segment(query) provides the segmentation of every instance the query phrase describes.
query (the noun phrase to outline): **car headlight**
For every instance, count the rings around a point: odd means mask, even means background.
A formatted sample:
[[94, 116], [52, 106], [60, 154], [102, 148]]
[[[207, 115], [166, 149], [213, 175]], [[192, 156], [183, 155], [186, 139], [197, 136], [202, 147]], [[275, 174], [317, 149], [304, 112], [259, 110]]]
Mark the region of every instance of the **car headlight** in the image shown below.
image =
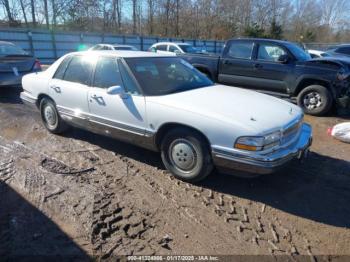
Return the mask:
[[259, 151], [273, 147], [277, 145], [279, 145], [281, 137], [281, 131], [277, 131], [264, 136], [257, 136], [255, 137], [251, 136], [239, 137], [236, 141], [234, 147], [238, 149], [246, 150], [251, 151]]

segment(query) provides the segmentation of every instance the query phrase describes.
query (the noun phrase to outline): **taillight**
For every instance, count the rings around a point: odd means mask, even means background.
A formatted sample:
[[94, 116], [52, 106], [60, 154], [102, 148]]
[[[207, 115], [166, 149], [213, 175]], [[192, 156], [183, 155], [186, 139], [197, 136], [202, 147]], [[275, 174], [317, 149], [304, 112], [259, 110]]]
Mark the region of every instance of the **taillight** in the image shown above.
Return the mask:
[[34, 70], [41, 70], [42, 69], [40, 61], [36, 59], [33, 67]]

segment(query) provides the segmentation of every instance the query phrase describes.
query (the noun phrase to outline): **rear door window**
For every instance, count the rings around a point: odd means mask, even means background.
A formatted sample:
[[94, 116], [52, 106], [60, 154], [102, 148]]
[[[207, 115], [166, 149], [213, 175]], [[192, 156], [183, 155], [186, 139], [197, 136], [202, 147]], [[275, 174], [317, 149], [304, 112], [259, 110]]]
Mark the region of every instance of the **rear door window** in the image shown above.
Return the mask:
[[247, 59], [251, 59], [254, 45], [253, 42], [231, 42], [231, 45], [228, 51], [227, 55], [232, 58]]
[[64, 76], [64, 74], [70, 61], [71, 57], [72, 56], [69, 56], [65, 58], [64, 59], [59, 66], [55, 73], [53, 78], [57, 79], [61, 79], [62, 80]]
[[93, 63], [92, 59], [89, 59], [89, 57], [81, 56], [73, 56], [64, 75], [64, 80], [72, 82], [80, 83], [85, 85], [89, 85], [90, 83], [91, 75], [93, 67]]
[[167, 45], [160, 45], [156, 46], [156, 49], [160, 51], [167, 51]]

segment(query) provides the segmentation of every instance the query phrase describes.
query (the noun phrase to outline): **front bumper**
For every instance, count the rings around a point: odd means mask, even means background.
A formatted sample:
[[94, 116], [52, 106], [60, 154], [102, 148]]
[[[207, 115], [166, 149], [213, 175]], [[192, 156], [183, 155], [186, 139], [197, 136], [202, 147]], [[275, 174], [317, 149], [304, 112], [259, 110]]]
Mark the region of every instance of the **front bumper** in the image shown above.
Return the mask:
[[308, 150], [312, 143], [312, 129], [310, 125], [303, 123], [298, 139], [288, 146], [264, 155], [260, 154], [249, 155], [241, 153], [232, 149], [227, 150], [220, 148], [212, 147], [212, 154], [214, 163], [218, 168], [239, 170], [256, 174], [267, 174], [272, 173], [286, 165], [292, 160], [296, 158], [300, 159], [307, 155]]

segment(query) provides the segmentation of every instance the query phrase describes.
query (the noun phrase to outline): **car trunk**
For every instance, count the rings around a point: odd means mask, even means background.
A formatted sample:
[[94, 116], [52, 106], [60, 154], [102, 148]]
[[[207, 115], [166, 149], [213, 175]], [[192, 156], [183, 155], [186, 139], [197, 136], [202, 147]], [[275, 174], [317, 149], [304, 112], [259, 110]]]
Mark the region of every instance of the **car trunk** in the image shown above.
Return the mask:
[[19, 72], [26, 72], [31, 71], [33, 67], [35, 62], [35, 58], [31, 56], [25, 55], [7, 55], [9, 56], [0, 57], [0, 72], [13, 72], [15, 69]]

